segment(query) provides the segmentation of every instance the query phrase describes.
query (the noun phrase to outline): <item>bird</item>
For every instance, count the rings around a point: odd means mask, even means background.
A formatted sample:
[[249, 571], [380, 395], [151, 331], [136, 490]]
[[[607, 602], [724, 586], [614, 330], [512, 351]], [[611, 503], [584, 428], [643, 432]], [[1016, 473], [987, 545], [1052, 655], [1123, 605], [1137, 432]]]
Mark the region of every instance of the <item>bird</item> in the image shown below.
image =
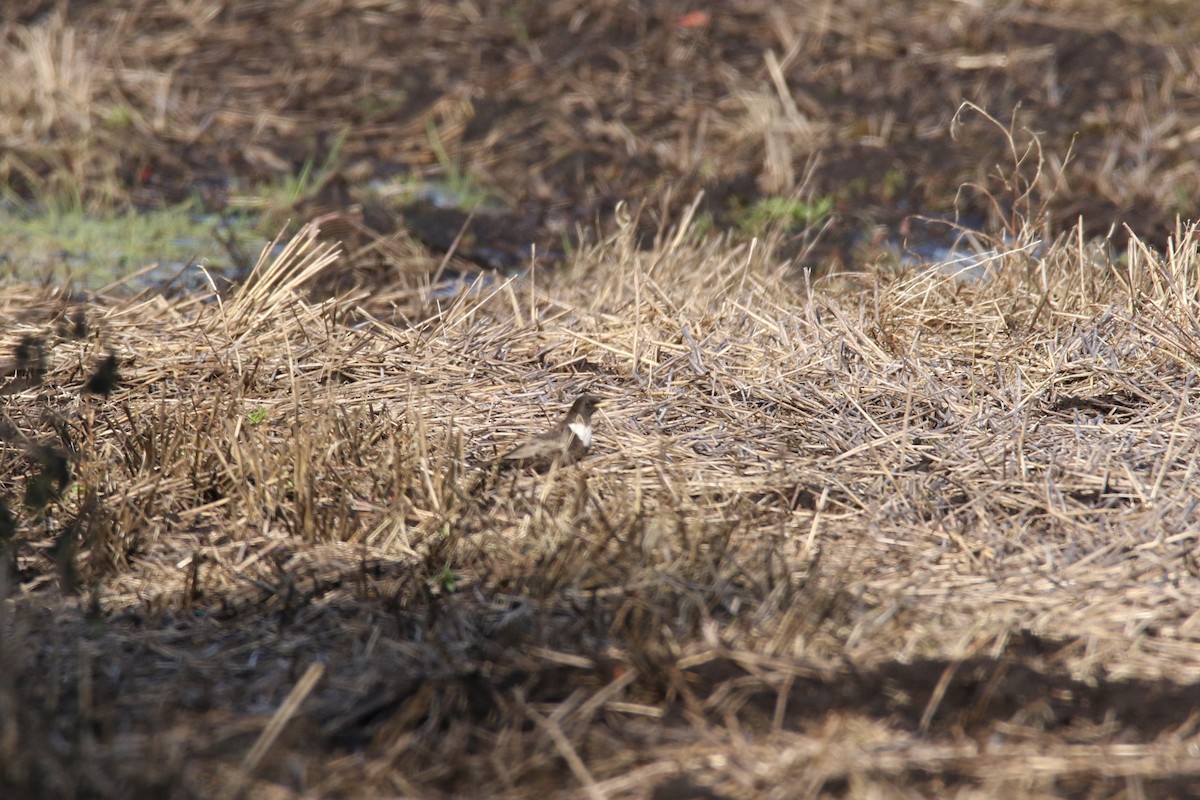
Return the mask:
[[592, 414], [604, 401], [593, 394], [583, 394], [576, 399], [563, 419], [549, 430], [534, 437], [495, 459], [490, 463], [501, 466], [531, 467], [539, 471], [547, 469], [555, 465], [564, 466], [578, 461], [588, 450], [593, 438]]

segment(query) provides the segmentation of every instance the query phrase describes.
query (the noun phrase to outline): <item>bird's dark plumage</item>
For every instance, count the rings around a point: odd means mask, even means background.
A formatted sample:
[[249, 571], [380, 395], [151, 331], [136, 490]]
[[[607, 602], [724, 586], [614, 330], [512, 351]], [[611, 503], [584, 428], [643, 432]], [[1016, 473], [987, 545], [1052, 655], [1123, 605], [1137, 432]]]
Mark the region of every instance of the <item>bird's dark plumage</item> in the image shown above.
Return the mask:
[[550, 430], [533, 438], [501, 456], [493, 461], [503, 466], [525, 466], [537, 469], [546, 469], [556, 464], [564, 465], [576, 462], [587, 452], [592, 440], [592, 414], [603, 401], [594, 395], [584, 394], [577, 398], [564, 418]]

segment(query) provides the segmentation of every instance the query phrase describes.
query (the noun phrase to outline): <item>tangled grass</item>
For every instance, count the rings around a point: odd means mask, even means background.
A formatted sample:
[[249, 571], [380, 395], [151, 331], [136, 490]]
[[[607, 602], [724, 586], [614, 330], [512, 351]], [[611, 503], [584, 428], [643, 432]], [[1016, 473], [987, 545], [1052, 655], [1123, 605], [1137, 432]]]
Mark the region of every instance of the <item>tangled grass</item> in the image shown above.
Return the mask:
[[[1194, 791], [1200, 590], [1197, 580], [1197, 245], [1195, 228], [1182, 229], [1166, 255], [1133, 242], [1119, 260], [1072, 239], [997, 253], [991, 279], [967, 284], [941, 268], [833, 276], [811, 285], [763, 248], [692, 237], [686, 219], [649, 249], [635, 248], [632, 227], [580, 254], [565, 271], [404, 290], [406, 325], [381, 321], [382, 291], [319, 299], [304, 288], [342, 264], [336, 251], [302, 235], [230, 296], [89, 298], [31, 284], [5, 287], [0, 335], [15, 355], [0, 393], [7, 600], [0, 608], [0, 781], [9, 796], [206, 796], [791, 797], [822, 794], [1105, 795]], [[548, 474], [497, 474], [473, 465], [543, 426], [584, 390], [608, 396], [588, 458]], [[115, 383], [86, 383], [109, 353], [117, 355]]]

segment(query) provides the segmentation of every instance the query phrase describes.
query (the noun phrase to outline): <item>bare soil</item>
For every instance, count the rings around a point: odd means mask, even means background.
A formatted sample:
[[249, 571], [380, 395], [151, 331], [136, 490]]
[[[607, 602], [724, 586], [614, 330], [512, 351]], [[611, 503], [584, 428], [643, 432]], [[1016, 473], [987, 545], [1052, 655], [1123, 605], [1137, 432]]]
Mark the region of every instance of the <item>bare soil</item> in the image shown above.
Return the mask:
[[[108, 201], [148, 205], [199, 196], [216, 210], [250, 183], [298, 173], [308, 161], [336, 164], [301, 214], [368, 204], [368, 218], [384, 234], [402, 222], [377, 211], [362, 190], [375, 178], [468, 176], [502, 200], [508, 212], [461, 249], [485, 265], [511, 266], [528, 260], [531, 240], [545, 253], [559, 253], [578, 225], [605, 225], [618, 202], [643, 204], [657, 215], [675, 214], [703, 190], [703, 206], [719, 228], [734, 225], [759, 198], [794, 193], [834, 201], [816, 248], [794, 248], [813, 268], [861, 267], [881, 241], [906, 237], [913, 215], [950, 216], [993, 234], [1011, 222], [1008, 126], [1023, 149], [1037, 135], [1045, 164], [1031, 199], [1055, 235], [1083, 221], [1085, 235], [1125, 238], [1125, 228], [1161, 247], [1179, 215], [1195, 214], [1200, 106], [1195, 50], [1200, 24], [1184, 2], [989, 3], [926, 2], [735, 3], [706, 8], [677, 3], [599, 4], [564, 1], [473, 4], [380, 2], [243, 3], [207, 7], [49, 2], [5, 3], [6, 40], [29, 49], [25, 27], [40, 29], [52, 51], [69, 27], [85, 78], [57, 69], [79, 97], [52, 105], [16, 92], [8, 99], [14, 128], [0, 176], [18, 192], [40, 196], [57, 185]], [[413, 212], [408, 227], [436, 249], [447, 248], [464, 221]], [[34, 85], [56, 70], [19, 64]], [[999, 129], [975, 112], [955, 116], [965, 101], [1001, 122]], [[46, 128], [42, 136], [27, 120], [36, 114]], [[810, 246], [814, 230], [792, 231]]]

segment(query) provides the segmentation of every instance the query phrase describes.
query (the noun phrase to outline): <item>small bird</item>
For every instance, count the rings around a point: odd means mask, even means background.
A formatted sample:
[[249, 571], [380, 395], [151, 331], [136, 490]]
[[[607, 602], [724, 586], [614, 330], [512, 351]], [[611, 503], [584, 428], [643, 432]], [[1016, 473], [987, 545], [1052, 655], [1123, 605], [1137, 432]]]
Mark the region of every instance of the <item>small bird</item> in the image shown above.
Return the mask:
[[593, 437], [592, 414], [604, 401], [592, 394], [583, 394], [576, 399], [564, 418], [550, 430], [533, 438], [490, 462], [502, 466], [520, 466], [531, 467], [539, 471], [547, 469], [554, 465], [567, 465], [579, 460], [589, 448]]

